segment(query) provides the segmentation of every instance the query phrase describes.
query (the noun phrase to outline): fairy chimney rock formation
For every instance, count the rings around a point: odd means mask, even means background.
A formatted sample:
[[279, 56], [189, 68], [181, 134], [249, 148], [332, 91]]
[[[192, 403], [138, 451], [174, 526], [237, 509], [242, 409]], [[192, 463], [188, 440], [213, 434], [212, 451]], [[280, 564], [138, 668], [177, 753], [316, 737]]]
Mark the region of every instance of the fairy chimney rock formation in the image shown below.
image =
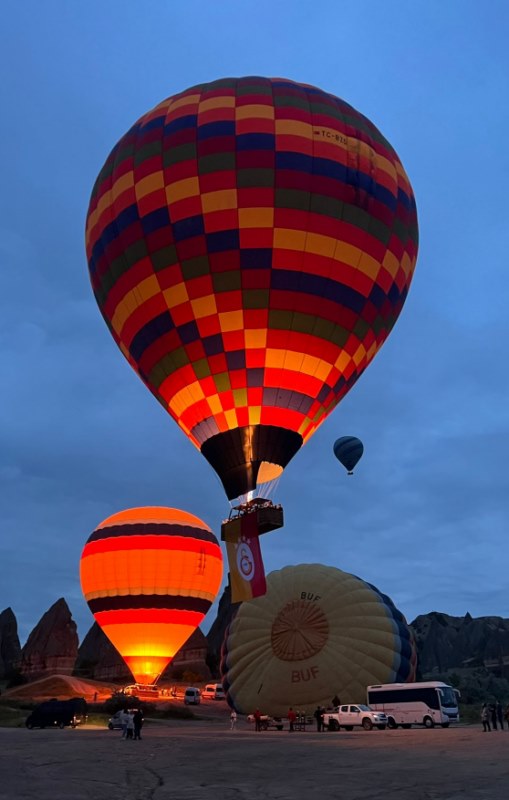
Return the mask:
[[207, 657], [207, 640], [200, 628], [197, 628], [176, 654], [170, 664], [162, 674], [160, 679], [163, 681], [175, 679], [182, 679], [186, 673], [193, 673], [197, 679], [208, 680], [212, 677], [206, 661]]
[[21, 664], [20, 671], [29, 681], [55, 674], [72, 674], [78, 651], [78, 638], [76, 625], [72, 618], [70, 610], [64, 598], [59, 598], [43, 616], [31, 633], [21, 652]]
[[208, 647], [207, 662], [214, 676], [219, 676], [219, 668], [221, 657], [221, 651], [225, 633], [239, 607], [239, 603], [231, 604], [231, 590], [229, 584], [225, 586], [225, 588], [218, 605], [218, 611], [217, 616], [207, 635], [207, 643]]
[[0, 679], [9, 678], [9, 676], [19, 668], [21, 657], [21, 649], [17, 629], [17, 621], [12, 609], [8, 607], [0, 613]]
[[78, 677], [94, 679], [100, 681], [107, 681], [129, 683], [133, 680], [131, 673], [123, 659], [98, 624], [94, 622], [79, 648], [78, 655], [73, 674]]
[[418, 650], [421, 674], [444, 673], [453, 669], [467, 669], [482, 668], [493, 672], [500, 677], [509, 678], [509, 620], [496, 616], [474, 618], [468, 613], [463, 617], [455, 617], [438, 611], [417, 617], [412, 623]]

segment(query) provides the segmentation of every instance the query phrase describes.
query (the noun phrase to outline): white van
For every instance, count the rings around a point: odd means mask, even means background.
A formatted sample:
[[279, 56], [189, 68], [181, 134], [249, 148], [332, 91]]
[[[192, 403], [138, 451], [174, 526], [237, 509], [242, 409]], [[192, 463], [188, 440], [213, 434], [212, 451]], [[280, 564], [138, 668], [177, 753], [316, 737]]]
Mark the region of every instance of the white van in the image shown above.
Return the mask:
[[200, 704], [201, 696], [200, 690], [195, 687], [186, 687], [184, 695], [184, 704]]
[[217, 700], [225, 700], [225, 693], [222, 685], [218, 683], [212, 684], [207, 684], [202, 692], [202, 697]]

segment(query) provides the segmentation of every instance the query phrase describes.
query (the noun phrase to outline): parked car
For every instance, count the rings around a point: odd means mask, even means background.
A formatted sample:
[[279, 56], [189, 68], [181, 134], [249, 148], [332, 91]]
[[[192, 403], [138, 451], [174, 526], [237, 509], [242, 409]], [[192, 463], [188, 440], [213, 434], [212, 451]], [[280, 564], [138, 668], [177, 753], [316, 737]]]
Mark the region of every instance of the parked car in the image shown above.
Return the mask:
[[27, 718], [25, 722], [27, 728], [32, 729], [35, 727], [43, 728], [50, 727], [56, 727], [63, 728], [67, 726], [75, 727], [79, 724], [86, 722], [87, 718], [87, 704], [84, 698], [74, 698], [67, 700], [60, 700], [54, 699], [41, 703]]
[[[121, 716], [124, 710], [119, 710], [110, 718], [108, 722], [108, 726], [109, 730], [121, 730], [122, 728]], [[128, 708], [127, 711], [133, 713], [137, 711], [137, 708]]]
[[225, 699], [225, 693], [222, 684], [216, 683], [211, 684], [207, 684], [204, 688], [201, 693], [201, 698], [207, 698], [217, 700], [221, 700]]
[[184, 704], [200, 704], [201, 697], [201, 693], [199, 689], [195, 687], [187, 687], [184, 694]]
[[372, 710], [369, 706], [362, 704], [354, 704], [350, 705], [341, 705], [334, 711], [325, 711], [323, 720], [324, 722], [324, 727], [330, 731], [337, 731], [341, 728], [352, 731], [354, 727], [359, 726], [366, 730], [370, 730], [374, 727], [381, 730], [385, 729], [388, 723], [388, 719], [385, 713]]

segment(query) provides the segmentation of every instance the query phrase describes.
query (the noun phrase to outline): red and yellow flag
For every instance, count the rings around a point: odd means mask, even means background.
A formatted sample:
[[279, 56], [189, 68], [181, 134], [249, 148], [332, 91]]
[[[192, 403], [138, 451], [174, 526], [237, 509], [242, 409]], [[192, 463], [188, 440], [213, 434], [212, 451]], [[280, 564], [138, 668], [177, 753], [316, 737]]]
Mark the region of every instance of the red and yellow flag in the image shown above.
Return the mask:
[[266, 591], [266, 580], [260, 545], [256, 514], [252, 513], [239, 517], [234, 521], [238, 524], [230, 523], [225, 538], [230, 574], [231, 598], [232, 604], [248, 600], [264, 595]]

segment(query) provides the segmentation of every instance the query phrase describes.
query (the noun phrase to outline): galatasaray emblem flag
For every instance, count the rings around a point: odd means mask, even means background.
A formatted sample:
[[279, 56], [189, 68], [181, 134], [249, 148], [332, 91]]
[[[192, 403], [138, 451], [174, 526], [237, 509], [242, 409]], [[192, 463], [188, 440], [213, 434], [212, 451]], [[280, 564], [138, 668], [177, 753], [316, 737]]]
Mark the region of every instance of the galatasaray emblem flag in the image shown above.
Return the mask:
[[256, 514], [247, 514], [237, 519], [238, 525], [230, 525], [226, 539], [226, 544], [230, 575], [231, 595], [232, 603], [237, 603], [261, 596], [266, 593], [266, 582], [257, 526]]

